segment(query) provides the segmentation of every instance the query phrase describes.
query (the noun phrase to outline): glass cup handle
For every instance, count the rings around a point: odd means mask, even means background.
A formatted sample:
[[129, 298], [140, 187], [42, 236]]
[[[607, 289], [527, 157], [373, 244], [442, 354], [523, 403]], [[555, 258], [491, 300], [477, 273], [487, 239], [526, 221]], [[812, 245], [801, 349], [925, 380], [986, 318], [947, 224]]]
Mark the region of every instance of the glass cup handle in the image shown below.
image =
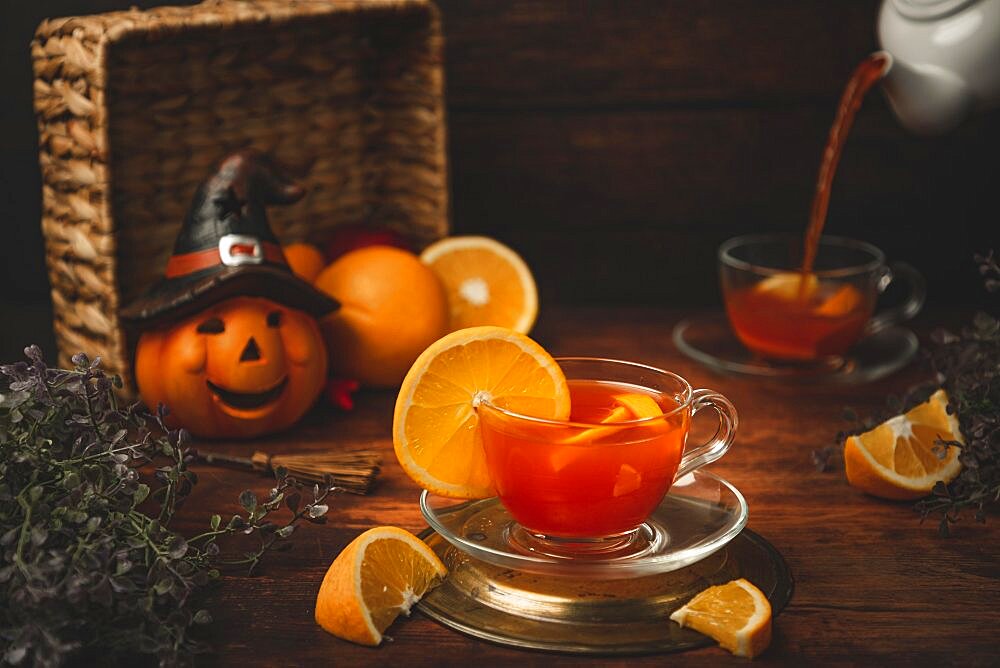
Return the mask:
[[879, 293], [883, 292], [892, 282], [901, 279], [909, 286], [909, 295], [901, 304], [879, 312], [870, 320], [866, 328], [866, 334], [872, 334], [910, 319], [917, 315], [923, 306], [926, 298], [926, 284], [920, 273], [912, 266], [903, 262], [894, 262], [888, 267], [882, 268], [882, 274], [877, 280], [877, 288]]
[[708, 407], [712, 408], [717, 412], [719, 419], [719, 425], [715, 434], [708, 442], [686, 451], [682, 458], [677, 472], [675, 476], [675, 480], [705, 465], [715, 461], [724, 455], [732, 445], [738, 424], [738, 414], [733, 404], [721, 394], [707, 389], [693, 390], [691, 403], [692, 409], [691, 418], [702, 409]]

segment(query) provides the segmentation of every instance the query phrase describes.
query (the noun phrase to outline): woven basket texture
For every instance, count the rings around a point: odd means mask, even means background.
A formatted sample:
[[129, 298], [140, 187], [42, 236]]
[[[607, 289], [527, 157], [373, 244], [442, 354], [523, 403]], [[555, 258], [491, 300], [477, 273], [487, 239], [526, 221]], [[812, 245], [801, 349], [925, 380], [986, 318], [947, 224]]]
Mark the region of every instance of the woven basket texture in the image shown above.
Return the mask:
[[55, 314], [54, 326], [63, 366], [78, 350], [103, 357], [105, 367], [130, 383], [129, 346], [117, 310], [160, 278], [195, 189], [218, 159], [235, 149], [253, 145], [272, 154], [309, 192], [301, 202], [269, 211], [274, 231], [283, 242], [321, 240], [339, 224], [387, 225], [409, 237], [418, 247], [448, 233], [441, 31], [438, 10], [426, 0], [216, 0], [189, 7], [167, 7], [43, 21], [32, 44], [43, 191], [42, 225]]

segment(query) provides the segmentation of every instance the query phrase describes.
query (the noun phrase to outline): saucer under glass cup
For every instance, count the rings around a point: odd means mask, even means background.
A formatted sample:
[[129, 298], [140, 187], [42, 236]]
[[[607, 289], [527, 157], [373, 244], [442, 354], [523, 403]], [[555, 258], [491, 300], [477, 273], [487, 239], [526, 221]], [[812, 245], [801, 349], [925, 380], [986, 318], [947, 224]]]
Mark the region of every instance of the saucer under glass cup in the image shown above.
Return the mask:
[[[658, 397], [663, 414], [621, 422], [585, 423], [534, 418], [485, 402], [477, 408], [487, 462], [499, 497], [462, 501], [422, 492], [419, 506], [430, 527], [421, 536], [449, 568], [449, 577], [416, 605], [421, 612], [456, 631], [503, 645], [564, 653], [624, 655], [683, 650], [712, 643], [707, 637], [669, 622], [670, 613], [704, 588], [745, 576], [768, 596], [775, 615], [791, 597], [792, 577], [781, 555], [765, 540], [747, 528], [748, 503], [732, 483], [700, 468], [724, 455], [732, 443], [738, 423], [735, 409], [725, 397], [709, 390], [695, 390], [680, 376], [641, 364], [590, 358], [556, 358], [572, 388], [574, 382], [606, 382], [632, 396]], [[686, 443], [692, 416], [708, 406], [718, 415], [718, 429], [707, 443], [690, 447]]]

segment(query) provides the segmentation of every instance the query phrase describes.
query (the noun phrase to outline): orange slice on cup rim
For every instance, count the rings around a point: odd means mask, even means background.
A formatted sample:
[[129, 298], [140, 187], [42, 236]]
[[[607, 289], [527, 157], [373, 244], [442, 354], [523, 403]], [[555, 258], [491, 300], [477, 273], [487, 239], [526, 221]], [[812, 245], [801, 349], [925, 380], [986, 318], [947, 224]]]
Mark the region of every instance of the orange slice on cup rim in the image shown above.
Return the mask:
[[570, 393], [564, 374], [554, 359], [532, 339], [511, 329], [493, 326], [465, 328], [447, 335], [428, 347], [416, 360], [404, 379], [396, 401], [393, 425], [393, 442], [398, 461], [406, 473], [421, 487], [435, 494], [451, 498], [485, 498], [495, 495], [485, 456], [476, 405], [484, 401], [495, 402], [514, 412], [546, 419], [565, 420], [570, 416]]

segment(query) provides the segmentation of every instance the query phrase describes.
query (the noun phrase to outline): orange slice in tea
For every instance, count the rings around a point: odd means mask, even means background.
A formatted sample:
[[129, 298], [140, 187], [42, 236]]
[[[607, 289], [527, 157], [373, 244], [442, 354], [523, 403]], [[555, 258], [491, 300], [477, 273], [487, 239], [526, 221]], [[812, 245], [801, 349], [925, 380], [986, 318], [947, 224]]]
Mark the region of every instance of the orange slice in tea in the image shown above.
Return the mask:
[[891, 499], [915, 499], [929, 494], [937, 481], [951, 482], [961, 470], [960, 448], [952, 446], [945, 449], [937, 444], [939, 440], [963, 442], [956, 416], [947, 414], [948, 397], [943, 389], [934, 393], [927, 402], [922, 403], [904, 414], [896, 416], [867, 432], [846, 438], [844, 451], [845, 471], [849, 484], [875, 496]]
[[420, 258], [439, 276], [446, 289], [451, 317], [451, 329], [485, 325], [507, 326], [521, 333], [529, 332], [537, 315], [538, 301], [536, 285], [531, 273], [523, 259], [508, 247], [490, 238], [479, 236], [461, 236], [442, 239], [425, 249]]
[[627, 420], [634, 420], [662, 415], [663, 412], [661, 406], [651, 397], [644, 394], [635, 393], [633, 394], [619, 394], [614, 396], [615, 402], [624, 407], [630, 412], [631, 416]]
[[326, 631], [341, 638], [360, 644], [374, 646], [381, 642], [382, 634], [400, 613], [408, 615], [412, 606], [447, 575], [447, 568], [427, 545], [405, 530], [389, 526], [372, 528], [361, 534], [338, 555], [329, 568], [319, 589], [315, 609], [315, 620]]
[[[813, 297], [819, 287], [819, 281], [816, 275], [811, 273], [804, 276], [801, 272], [781, 272], [773, 275], [757, 283], [753, 288], [755, 292], [775, 298], [783, 301], [808, 300]], [[806, 282], [803, 286], [803, 277]]]
[[[600, 421], [608, 427], [594, 427], [582, 430], [561, 441], [567, 445], [580, 446], [597, 442], [604, 437], [614, 434], [620, 428], [612, 425], [623, 422], [662, 415], [662, 408], [651, 396], [636, 393], [614, 395], [614, 405], [607, 416]], [[582, 447], [556, 449], [553, 453], [550, 462], [553, 472], [558, 472], [589, 455], [591, 451]], [[623, 464], [615, 484], [613, 496], [620, 496], [635, 490], [640, 486], [641, 476], [637, 470], [627, 464]]]
[[[662, 410], [659, 404], [650, 396], [636, 393], [614, 395], [614, 405], [607, 416], [601, 420], [602, 424], [612, 425], [618, 423], [662, 415]], [[595, 427], [581, 431], [562, 441], [568, 444], [578, 444], [597, 441], [604, 436], [615, 432], [617, 427], [610, 426], [606, 427]]]
[[827, 298], [813, 311], [815, 315], [834, 318], [848, 315], [853, 311], [858, 308], [861, 302], [861, 294], [854, 286], [845, 284], [839, 287], [831, 296]]
[[565, 377], [555, 360], [533, 340], [510, 329], [493, 326], [481, 326], [456, 331], [438, 340], [421, 354], [406, 375], [397, 398], [394, 414], [393, 437], [395, 452], [402, 468], [420, 486], [438, 495], [454, 498], [485, 498], [495, 494], [486, 463], [476, 406], [484, 400], [493, 401], [517, 413], [549, 419], [567, 419], [570, 414], [570, 393]]
[[765, 595], [755, 586], [745, 579], [741, 578], [722, 585], [712, 586], [696, 595], [686, 604], [670, 615], [670, 619], [676, 622], [682, 627], [689, 627], [718, 641], [720, 646], [738, 656], [750, 658], [757, 656], [767, 648], [771, 639], [771, 607]]

